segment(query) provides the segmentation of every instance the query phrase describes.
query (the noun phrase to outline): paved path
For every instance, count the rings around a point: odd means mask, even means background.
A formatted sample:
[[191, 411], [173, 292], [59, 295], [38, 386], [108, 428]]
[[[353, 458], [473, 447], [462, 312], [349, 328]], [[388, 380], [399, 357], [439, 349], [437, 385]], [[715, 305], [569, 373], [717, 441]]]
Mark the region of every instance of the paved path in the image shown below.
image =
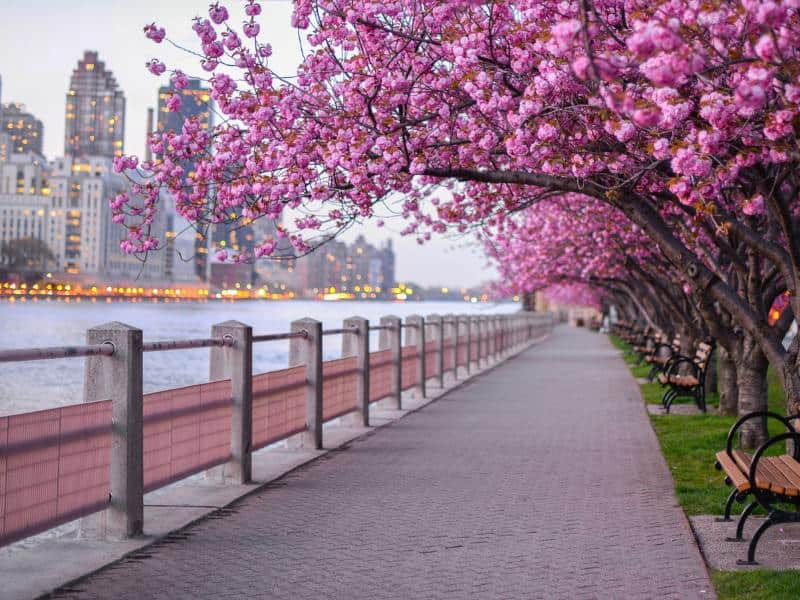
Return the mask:
[[186, 540], [172, 540], [145, 550], [150, 557], [128, 560], [97, 573], [62, 595], [71, 598], [285, 598], [290, 599], [567, 598], [712, 598], [713, 588], [673, 494], [672, 483], [631, 376], [604, 336], [561, 326], [552, 338], [421, 410], [298, 471], [264, 491], [240, 502], [228, 516], [206, 520], [185, 531]]

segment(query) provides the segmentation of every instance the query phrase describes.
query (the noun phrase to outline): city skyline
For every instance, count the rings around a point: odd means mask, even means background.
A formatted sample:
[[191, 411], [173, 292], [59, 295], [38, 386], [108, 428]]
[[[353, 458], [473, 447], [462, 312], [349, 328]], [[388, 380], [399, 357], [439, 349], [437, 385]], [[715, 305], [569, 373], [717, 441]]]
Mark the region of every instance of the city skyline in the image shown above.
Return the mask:
[[[124, 148], [126, 153], [144, 157], [148, 108], [157, 108], [159, 87], [167, 84], [167, 77], [156, 78], [146, 72], [144, 63], [153, 56], [163, 57], [169, 68], [181, 68], [191, 75], [202, 75], [202, 71], [190, 56], [165, 44], [157, 46], [145, 39], [140, 28], [156, 18], [180, 44], [192, 47], [195, 42], [190, 26], [192, 16], [207, 13], [208, 2], [183, 0], [167, 4], [144, 0], [134, 5], [116, 1], [79, 0], [66, 6], [42, 0], [27, 2], [10, 0], [3, 11], [7, 17], [0, 26], [0, 74], [3, 78], [3, 102], [23, 103], [28, 111], [44, 123], [43, 147], [45, 156], [51, 159], [63, 154], [65, 105], [63, 99], [69, 88], [70, 74], [86, 50], [98, 51], [100, 58], [113, 73], [126, 100]], [[486, 260], [470, 238], [457, 237], [453, 240], [438, 238], [420, 247], [414, 238], [398, 235], [405, 221], [392, 219], [382, 229], [372, 223], [353, 228], [342, 237], [350, 243], [362, 232], [371, 242], [379, 242], [389, 237], [394, 241], [397, 252], [398, 277], [430, 285], [441, 284], [470, 286], [496, 277], [494, 269], [485, 267]], [[300, 60], [297, 32], [290, 27], [291, 2], [269, 2], [264, 8], [275, 18], [264, 19], [262, 24], [274, 48], [273, 68], [282, 73], [292, 73]], [[27, 60], [19, 61], [19, 49], [38, 29], [52, 32], [47, 45], [35, 45], [26, 49]], [[108, 28], [102, 19], [96, 18], [100, 6], [116, 16], [122, 27]], [[228, 7], [237, 19], [241, 7], [233, 3]], [[81, 29], [80, 39], [69, 33], [77, 28]]]

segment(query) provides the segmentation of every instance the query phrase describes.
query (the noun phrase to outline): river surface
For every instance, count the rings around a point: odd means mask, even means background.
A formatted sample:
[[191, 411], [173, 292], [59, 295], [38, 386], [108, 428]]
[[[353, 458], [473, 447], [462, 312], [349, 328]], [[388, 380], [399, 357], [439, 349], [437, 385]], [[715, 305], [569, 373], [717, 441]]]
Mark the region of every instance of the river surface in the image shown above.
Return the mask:
[[[413, 314], [491, 314], [516, 312], [518, 304], [471, 304], [463, 302], [359, 302], [269, 301], [150, 303], [73, 301], [69, 302], [0, 302], [0, 349], [84, 344], [86, 329], [110, 321], [119, 321], [143, 329], [144, 341], [173, 340], [209, 337], [212, 324], [234, 319], [252, 325], [256, 334], [288, 332], [290, 321], [306, 317], [321, 320], [324, 328], [341, 328], [342, 319], [353, 316], [365, 317], [375, 324], [384, 315], [407, 316]], [[72, 358], [16, 363], [0, 363], [0, 416], [83, 402], [84, 358]], [[144, 391], [149, 392], [208, 381], [208, 349], [145, 353], [144, 358]], [[287, 367], [288, 341], [258, 343], [254, 347], [254, 373]], [[324, 359], [340, 357], [341, 336], [326, 336], [324, 344]], [[376, 348], [377, 332], [373, 332], [372, 346]]]

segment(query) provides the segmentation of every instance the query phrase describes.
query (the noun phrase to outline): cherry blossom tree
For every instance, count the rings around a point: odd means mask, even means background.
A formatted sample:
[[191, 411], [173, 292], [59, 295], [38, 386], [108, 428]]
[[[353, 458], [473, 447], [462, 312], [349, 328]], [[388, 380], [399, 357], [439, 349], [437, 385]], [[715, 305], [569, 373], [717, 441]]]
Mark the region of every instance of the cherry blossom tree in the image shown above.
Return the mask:
[[[789, 292], [795, 315], [800, 256], [796, 232], [798, 177], [796, 131], [800, 85], [798, 0], [648, 0], [533, 0], [481, 2], [474, 0], [296, 0], [293, 25], [307, 32], [307, 53], [294, 79], [282, 78], [270, 69], [271, 46], [259, 38], [262, 7], [255, 1], [245, 2], [247, 22], [233, 26], [223, 5], [213, 4], [208, 17], [195, 20], [200, 68], [208, 74], [214, 100], [225, 120], [210, 133], [189, 119], [181, 130], [153, 136], [151, 146], [164, 160], [142, 165], [153, 176], [130, 196], [116, 198], [114, 208], [131, 233], [123, 248], [137, 253], [159, 245], [147, 233], [162, 187], [171, 191], [182, 214], [196, 223], [245, 222], [259, 218], [277, 219], [286, 208], [305, 213], [284, 234], [298, 251], [307, 251], [313, 238], [375, 215], [377, 207], [392, 203], [407, 220], [406, 233], [424, 238], [432, 233], [496, 225], [510, 215], [556, 194], [579, 193], [620, 211], [643, 232], [689, 288], [696, 311], [719, 306], [780, 372], [793, 410], [800, 401], [799, 340], [786, 351], [763, 315], [763, 300], [725, 276], [721, 265], [734, 264], [742, 252]], [[169, 38], [154, 23], [145, 32], [156, 43]], [[275, 240], [263, 240], [254, 254], [267, 255], [275, 249]], [[712, 246], [705, 251], [690, 239], [699, 231]], [[155, 58], [147, 66], [157, 76], [169, 68]], [[120, 158], [117, 169], [137, 168], [135, 157]], [[180, 166], [189, 159], [197, 166], [190, 174]], [[178, 87], [186, 75], [172, 71], [172, 79]]]

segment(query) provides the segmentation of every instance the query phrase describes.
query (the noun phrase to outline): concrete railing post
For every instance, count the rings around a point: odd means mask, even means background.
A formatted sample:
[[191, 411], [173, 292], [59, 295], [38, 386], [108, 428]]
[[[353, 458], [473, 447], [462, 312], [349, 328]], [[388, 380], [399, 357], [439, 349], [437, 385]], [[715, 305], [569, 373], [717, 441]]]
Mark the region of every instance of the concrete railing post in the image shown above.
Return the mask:
[[486, 357], [485, 361], [487, 366], [492, 364], [493, 360], [493, 341], [492, 337], [493, 329], [493, 316], [484, 316], [484, 323], [486, 342], [485, 349]]
[[508, 315], [503, 315], [500, 320], [501, 331], [500, 332], [500, 351], [501, 359], [505, 359], [507, 355], [507, 345], [508, 323]]
[[121, 539], [141, 535], [143, 531], [143, 502], [144, 484], [143, 461], [143, 339], [141, 330], [118, 322], [111, 322], [87, 330], [86, 343], [91, 345], [109, 342], [114, 345], [114, 353], [109, 357], [96, 356], [87, 358], [85, 363], [84, 402], [110, 400], [112, 407], [112, 434], [110, 473], [110, 507], [102, 513], [88, 517], [82, 521], [82, 531], [91, 535], [103, 538]]
[[231, 460], [222, 468], [222, 478], [231, 479], [241, 484], [249, 483], [252, 479], [252, 336], [252, 326], [233, 320], [213, 325], [211, 332], [212, 337], [232, 340], [233, 346], [215, 347], [211, 348], [209, 376], [211, 381], [227, 379], [231, 380], [232, 411], [231, 416]]
[[425, 320], [422, 316], [416, 315], [411, 315], [405, 318], [406, 332], [406, 346], [416, 346], [416, 359], [417, 375], [416, 390], [420, 398], [426, 398], [426, 377], [425, 342], [426, 338], [425, 333]]
[[466, 349], [465, 355], [466, 371], [468, 376], [471, 372], [471, 368], [473, 357], [472, 347], [473, 329], [473, 318], [467, 315], [462, 317], [462, 322], [464, 325]]
[[385, 316], [380, 319], [380, 326], [390, 328], [380, 330], [379, 343], [379, 350], [392, 349], [392, 363], [391, 382], [392, 395], [395, 399], [396, 409], [402, 409], [402, 368], [401, 321], [399, 317], [393, 316]]
[[450, 363], [453, 368], [453, 379], [458, 380], [458, 351], [459, 347], [458, 342], [458, 319], [457, 315], [451, 314], [444, 315], [443, 325], [443, 336], [449, 340], [449, 345], [446, 346], [446, 352], [448, 352], [450, 357]]
[[492, 365], [496, 360], [496, 333], [495, 329], [496, 317], [492, 315], [487, 317], [487, 333], [489, 342], [488, 343], [488, 354], [487, 361]]
[[504, 339], [505, 315], [498, 315], [496, 318], [496, 334], [497, 346], [496, 353], [498, 361], [504, 359]]
[[306, 365], [306, 424], [308, 430], [305, 434], [304, 444], [317, 449], [322, 449], [323, 445], [322, 430], [323, 419], [322, 394], [322, 322], [313, 319], [305, 318], [291, 322], [291, 332], [306, 331], [305, 337], [292, 338], [290, 342], [289, 359], [289, 367]]
[[479, 369], [485, 367], [485, 361], [483, 357], [485, 353], [485, 346], [486, 340], [485, 331], [486, 317], [482, 315], [476, 318], [478, 341], [477, 364]]
[[490, 317], [485, 315], [481, 317], [483, 334], [484, 352], [484, 367], [489, 366], [491, 359], [491, 346], [490, 323]]
[[496, 359], [495, 354], [496, 345], [495, 330], [495, 318], [493, 315], [487, 317], [487, 326], [488, 348], [487, 362], [490, 364], [494, 363]]
[[511, 327], [509, 344], [512, 349], [516, 349], [519, 337], [519, 315], [513, 315], [510, 319], [510, 327]]
[[356, 390], [356, 401], [357, 409], [361, 416], [361, 421], [364, 427], [369, 427], [369, 415], [370, 374], [369, 361], [370, 350], [369, 335], [369, 320], [359, 317], [352, 317], [344, 320], [343, 327], [353, 329], [355, 333], [346, 333], [342, 335], [342, 357], [356, 356], [358, 375]]
[[[437, 314], [432, 314], [426, 317], [426, 322], [430, 336], [431, 341], [435, 342], [436, 348], [436, 378], [437, 384], [440, 388], [444, 388], [444, 366], [445, 344], [443, 318]], [[428, 376], [434, 375], [432, 372]]]

